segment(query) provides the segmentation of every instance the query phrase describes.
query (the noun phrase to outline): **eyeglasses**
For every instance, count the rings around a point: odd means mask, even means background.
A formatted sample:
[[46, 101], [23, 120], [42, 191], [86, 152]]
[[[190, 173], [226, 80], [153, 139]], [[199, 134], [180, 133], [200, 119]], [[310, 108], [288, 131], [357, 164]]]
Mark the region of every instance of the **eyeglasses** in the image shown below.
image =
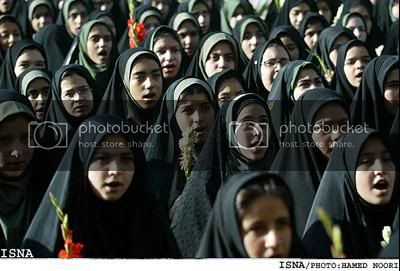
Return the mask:
[[281, 67], [284, 66], [289, 63], [289, 59], [287, 58], [283, 58], [281, 59], [273, 59], [262, 62], [262, 65], [266, 68], [272, 68], [272, 67], [276, 68], [278, 62]]

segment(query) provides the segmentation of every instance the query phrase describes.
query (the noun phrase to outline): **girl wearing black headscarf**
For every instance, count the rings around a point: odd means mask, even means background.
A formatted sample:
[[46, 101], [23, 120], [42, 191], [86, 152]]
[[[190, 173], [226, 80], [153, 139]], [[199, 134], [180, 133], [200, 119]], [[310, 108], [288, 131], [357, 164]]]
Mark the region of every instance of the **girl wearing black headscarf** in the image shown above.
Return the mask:
[[51, 91], [50, 84], [51, 86], [52, 75], [47, 69], [35, 67], [31, 67], [24, 71], [18, 78], [16, 85], [16, 91], [25, 96], [29, 99], [36, 117], [39, 121], [43, 121], [45, 117], [47, 110], [49, 98]]
[[320, 74], [318, 69], [315, 65], [308, 61], [296, 60], [288, 64], [280, 70], [274, 81], [271, 92], [268, 97], [268, 104], [271, 111], [272, 124], [273, 124], [275, 132], [277, 132], [277, 136], [280, 140], [284, 139], [280, 133], [281, 127], [283, 125], [287, 125], [295, 102], [302, 94], [311, 89], [322, 87], [326, 87], [326, 84]]
[[[354, 12], [345, 15], [342, 19], [342, 26], [345, 27], [353, 32], [354, 36], [359, 40], [360, 40], [366, 43], [368, 34], [367, 33], [367, 24], [362, 15], [358, 13]], [[373, 49], [375, 48], [371, 48], [369, 49]]]
[[220, 31], [221, 29], [220, 12], [218, 11], [222, 8], [218, 5], [218, 1], [213, 1], [213, 6], [211, 7], [207, 4], [211, 1], [197, 0], [187, 0], [180, 4], [177, 9], [178, 12], [182, 12], [180, 11], [191, 13], [197, 20], [201, 29], [202, 35], [205, 35], [214, 31]]
[[[232, 35], [221, 32], [214, 32], [204, 36], [201, 40], [197, 51], [193, 57], [186, 73], [187, 76], [191, 76], [205, 80], [207, 79], [216, 73], [230, 68], [241, 71], [242, 67], [239, 56], [239, 47]], [[222, 52], [214, 53], [216, 51], [220, 51]]]
[[254, 10], [251, 4], [246, 0], [235, 0], [231, 1], [222, 1], [221, 6], [220, 12], [221, 24], [221, 31], [229, 34], [233, 34], [232, 31], [238, 21], [245, 16], [252, 15], [254, 14]]
[[341, 4], [341, 1], [335, 0], [316, 0], [316, 4], [318, 9], [318, 13], [325, 18], [329, 25], [331, 25], [333, 22], [337, 13], [338, 9]]
[[359, 87], [355, 95], [351, 106], [352, 122], [356, 124], [365, 124], [369, 127], [373, 128], [383, 133], [388, 134], [392, 126], [396, 113], [398, 112], [399, 104], [398, 98], [396, 98], [396, 90], [398, 94], [399, 74], [399, 56], [393, 56], [383, 55], [372, 60], [366, 67]]
[[285, 25], [279, 26], [273, 28], [270, 34], [270, 39], [277, 38], [281, 40], [285, 47], [288, 52], [289, 52], [291, 60], [306, 60], [308, 56], [307, 45], [304, 40], [300, 34], [295, 28], [290, 25]]
[[305, 42], [310, 50], [314, 50], [318, 40], [318, 38], [322, 30], [328, 27], [328, 23], [323, 16], [313, 12], [308, 12], [304, 17], [302, 20], [298, 31], [303, 38]]
[[47, 64], [49, 65], [48, 69], [54, 74], [62, 65], [65, 59], [72, 44], [73, 40], [68, 33], [64, 26], [53, 24], [45, 27], [37, 33], [34, 37], [34, 41], [42, 45], [46, 53], [47, 59], [52, 60]]
[[27, 139], [28, 129], [30, 122], [36, 120], [30, 104], [27, 98], [14, 91], [4, 90], [0, 90], [0, 135], [2, 142], [0, 152], [0, 249], [20, 248], [21, 241], [38, 206], [44, 191], [46, 188], [46, 184], [39, 171], [44, 167], [36, 163], [42, 161], [37, 157], [38, 150], [32, 147], [33, 142]]
[[380, 259], [381, 258], [392, 258], [394, 259], [399, 258], [399, 209], [397, 209], [396, 215], [394, 221], [392, 229], [392, 234], [391, 234], [389, 242], [386, 247], [385, 246], [379, 254]]
[[[351, 31], [342, 27], [338, 26], [336, 27], [329, 27], [325, 29], [321, 32], [315, 48], [316, 52], [322, 60], [327, 70], [329, 70], [332, 74], [332, 76], [326, 76], [325, 77], [329, 83], [335, 82], [332, 77], [336, 69], [337, 57], [337, 52], [340, 47], [346, 42], [356, 38]], [[326, 72], [321, 68], [321, 73], [326, 74]]]
[[[9, 15], [0, 15], [0, 66], [3, 62], [3, 60], [6, 52], [8, 48], [12, 46], [13, 44], [22, 39], [23, 34], [22, 29], [19, 24], [17, 20], [13, 17]], [[11, 39], [9, 38], [12, 37]]]
[[[240, 95], [225, 103], [218, 113], [216, 120], [193, 170], [178, 202], [171, 226], [183, 256], [188, 257], [194, 257], [201, 241], [211, 209], [214, 204], [217, 193], [221, 186], [226, 182], [228, 177], [236, 173], [250, 171], [268, 171], [278, 150], [278, 142], [272, 127], [268, 108], [264, 100], [257, 94], [249, 93]], [[254, 132], [249, 134], [249, 129]]]
[[[255, 173], [242, 173], [231, 176], [228, 181], [219, 191], [196, 257], [203, 258], [274, 258], [278, 257], [291, 258], [298, 258], [304, 255], [300, 240], [295, 231], [295, 220], [292, 195], [288, 187], [278, 176], [267, 173], [257, 172]], [[261, 231], [257, 231], [252, 227], [255, 223], [274, 225], [275, 227], [264, 226]], [[269, 238], [265, 239], [268, 234], [278, 239], [275, 243]], [[285, 221], [281, 229], [278, 224], [280, 220]], [[263, 209], [262, 213], [257, 211]]]
[[342, 233], [343, 252], [347, 258], [376, 258], [381, 249], [382, 233], [384, 226], [391, 226], [397, 209], [399, 205], [399, 187], [397, 171], [390, 154], [390, 148], [383, 135], [374, 130], [368, 129], [362, 132], [348, 134], [339, 142], [353, 147], [338, 147], [333, 151], [331, 160], [322, 178], [320, 187], [316, 195], [303, 237], [303, 243], [310, 256], [320, 258], [332, 258], [330, 249], [331, 243], [317, 215], [317, 208], [323, 208], [332, 219], [334, 224], [339, 225]]
[[25, 15], [26, 21], [26, 36], [30, 38], [34, 36], [38, 31], [42, 29], [46, 26], [52, 24], [56, 22], [56, 13], [55, 8], [50, 0], [29, 0], [26, 4], [26, 17]]
[[336, 83], [335, 82], [336, 91], [343, 96], [346, 103], [350, 106], [354, 95], [361, 82], [364, 70], [367, 65], [375, 55], [372, 54], [375, 52], [369, 52], [367, 46], [364, 42], [357, 40], [351, 40], [339, 48], [337, 59], [337, 67], [335, 75]]
[[[57, 198], [62, 209], [68, 215], [70, 228], [74, 233], [74, 241], [82, 243], [84, 247], [82, 253], [84, 257], [93, 258], [146, 258], [179, 257], [175, 243], [168, 227], [166, 218], [157, 205], [157, 203], [145, 189], [146, 181], [144, 174], [146, 166], [142, 149], [136, 145], [137, 141], [134, 133], [127, 131], [124, 127], [131, 127], [121, 119], [110, 115], [98, 115], [87, 120], [80, 125], [47, 191], [52, 193]], [[40, 206], [24, 239], [23, 247], [30, 249], [35, 257], [57, 257], [58, 253], [63, 247], [63, 241], [59, 226], [60, 222], [55, 209], [47, 193]], [[114, 164], [118, 169], [112, 171]]]
[[202, 34], [199, 24], [195, 17], [191, 14], [187, 12], [178, 12], [172, 17], [169, 23], [169, 26], [176, 31], [180, 38], [181, 43], [184, 50], [188, 57], [191, 58], [197, 50]]
[[35, 66], [47, 68], [47, 60], [45, 52], [42, 46], [30, 40], [21, 40], [9, 48], [5, 56], [4, 61], [0, 69], [0, 88], [7, 89], [15, 89], [15, 85], [18, 75], [31, 66]]
[[247, 66], [249, 61], [257, 47], [262, 43], [268, 38], [268, 30], [266, 24], [257, 16], [245, 16], [244, 18], [237, 22], [236, 26], [233, 29], [233, 35], [239, 45], [240, 51], [240, 57], [242, 62], [244, 66]]
[[[163, 79], [161, 65], [157, 56], [151, 51], [139, 47], [126, 50], [117, 60], [112, 77], [103, 97], [102, 102], [99, 107], [98, 114], [109, 114], [121, 117], [129, 122], [130, 121], [143, 125], [147, 124], [152, 125], [158, 113], [160, 101], [163, 94]], [[146, 140], [147, 136], [146, 133], [144, 140]]]
[[238, 96], [247, 92], [246, 88], [246, 84], [241, 74], [235, 70], [229, 69], [217, 73], [210, 77], [207, 81], [213, 91], [215, 100], [218, 101], [219, 108], [221, 108], [223, 104], [229, 100], [230, 98]]
[[88, 21], [97, 20], [104, 21], [102, 22], [106, 23], [113, 34], [114, 38], [117, 40], [118, 40], [117, 33], [117, 29], [112, 13], [111, 13], [107, 11], [103, 11], [95, 10], [89, 15], [88, 20]]
[[200, 154], [203, 148], [204, 143], [212, 127], [216, 110], [214, 96], [211, 89], [207, 83], [201, 80], [194, 78], [183, 78], [172, 84], [167, 90], [163, 98], [159, 115], [155, 123], [154, 127], [162, 127], [163, 130], [158, 132], [154, 131], [149, 135], [144, 149], [149, 170], [150, 181], [149, 185], [159, 198], [163, 206], [167, 210], [171, 210], [175, 202], [180, 195], [186, 183], [185, 173], [180, 166], [180, 162], [182, 151], [179, 146], [179, 141], [183, 136], [191, 131], [198, 133], [193, 149], [193, 154], [196, 159]]
[[283, 139], [280, 149], [270, 170], [279, 174], [289, 187], [294, 197], [294, 205], [297, 228], [296, 230], [300, 237], [303, 232], [309, 212], [311, 208], [314, 197], [326, 166], [330, 158], [332, 149], [335, 143], [345, 131], [350, 115], [342, 99], [335, 91], [323, 88], [318, 88], [308, 91], [304, 94], [296, 101], [291, 115], [289, 124], [281, 127], [280, 134]]
[[384, 1], [379, 1], [379, 3], [374, 6], [374, 10], [375, 16], [374, 16], [376, 23], [385, 38], [389, 33], [389, 31], [393, 23], [399, 20], [399, 1], [389, 0], [382, 0]]
[[163, 24], [167, 25], [169, 20], [171, 17], [175, 12], [177, 8], [178, 4], [177, 0], [161, 0], [158, 2], [154, 2], [150, 0], [143, 0], [141, 5], [150, 5], [159, 9], [162, 16], [162, 24]]
[[247, 79], [247, 88], [249, 92], [257, 93], [266, 100], [272, 88], [273, 81], [280, 69], [290, 62], [290, 57], [289, 53], [279, 38], [273, 38], [258, 46], [253, 55], [248, 65], [243, 73], [243, 77]]
[[161, 25], [152, 31], [148, 34], [144, 44], [144, 48], [154, 52], [158, 57], [160, 61], [162, 69], [164, 79], [165, 79], [166, 88], [170, 85], [175, 81], [179, 79], [184, 75], [186, 66], [187, 57], [181, 44], [179, 36], [175, 30], [167, 26]]
[[274, 23], [274, 27], [282, 25], [292, 25], [295, 29], [299, 29], [301, 21], [307, 12], [318, 12], [316, 4], [314, 0], [286, 0], [284, 4], [281, 8], [277, 17]]
[[[61, 11], [59, 12], [57, 20], [57, 24], [64, 26], [68, 32], [70, 36], [74, 39], [78, 34], [79, 30], [83, 25], [86, 21], [90, 10], [85, 0], [64, 0]], [[74, 16], [70, 18], [70, 13], [72, 8], [76, 9]], [[79, 21], [76, 19], [80, 18]]]

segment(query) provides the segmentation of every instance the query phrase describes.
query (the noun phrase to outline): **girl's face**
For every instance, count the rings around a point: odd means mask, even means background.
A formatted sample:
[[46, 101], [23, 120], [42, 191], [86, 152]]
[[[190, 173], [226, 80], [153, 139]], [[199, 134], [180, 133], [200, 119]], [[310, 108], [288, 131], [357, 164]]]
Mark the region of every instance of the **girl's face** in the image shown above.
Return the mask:
[[247, 158], [251, 160], [256, 161], [262, 159], [266, 154], [271, 132], [269, 128], [269, 123], [267, 114], [264, 108], [259, 104], [255, 103], [251, 103], [243, 108], [240, 112], [237, 119], [235, 129], [235, 139], [241, 153]]
[[231, 28], [233, 29], [236, 25], [237, 22], [243, 18], [246, 14], [245, 10], [239, 5], [234, 12], [233, 16], [230, 18], [229, 23]]
[[235, 60], [235, 55], [230, 44], [226, 42], [219, 42], [212, 48], [210, 52], [207, 60], [205, 64], [205, 71], [208, 78], [217, 73], [227, 69], [235, 69], [236, 65]]
[[297, 82], [295, 88], [293, 92], [293, 96], [294, 100], [297, 100], [301, 95], [309, 90], [314, 89], [319, 87], [323, 87], [322, 79], [321, 78], [315, 70], [311, 68], [302, 68], [298, 76]]
[[76, 37], [79, 31], [82, 26], [86, 21], [88, 14], [87, 10], [83, 3], [79, 2], [75, 2], [77, 3], [71, 4], [68, 14], [68, 20], [67, 18], [68, 27], [71, 33]]
[[132, 68], [130, 80], [129, 89], [131, 95], [139, 105], [142, 109], [149, 109], [154, 108], [161, 96], [162, 92], [162, 73], [159, 66], [156, 61], [148, 58], [144, 58], [136, 62]]
[[208, 32], [210, 28], [210, 14], [208, 8], [207, 10], [207, 6], [202, 3], [197, 3], [199, 4], [194, 5], [192, 9], [192, 13], [197, 20], [200, 26], [201, 30], [203, 34], [208, 33]]
[[251, 23], [246, 27], [241, 44], [242, 49], [248, 59], [252, 59], [251, 58], [255, 50], [258, 46], [260, 44], [264, 42], [265, 41], [265, 37], [263, 33], [256, 23]]
[[107, 201], [117, 201], [125, 194], [132, 182], [135, 172], [134, 155], [125, 137], [119, 134], [108, 134], [104, 139], [93, 155], [88, 171], [88, 178], [92, 191], [101, 199]]
[[87, 53], [90, 59], [97, 65], [109, 63], [113, 44], [112, 41], [112, 34], [109, 29], [105, 26], [100, 24], [95, 24], [91, 29], [88, 36], [87, 45]]
[[332, 20], [332, 12], [328, 4], [325, 0], [317, 0], [316, 2], [319, 12], [320, 15], [324, 17], [327, 21], [327, 22], [331, 22]]
[[197, 30], [193, 22], [191, 21], [186, 20], [180, 25], [178, 30], [177, 32], [180, 38], [181, 43], [184, 50], [188, 56], [192, 56], [195, 52], [197, 48], [198, 44], [200, 40], [200, 35]]
[[17, 115], [6, 119], [0, 125], [0, 174], [7, 177], [18, 177], [22, 175], [29, 165], [33, 156], [34, 148], [29, 147], [29, 139], [28, 126], [30, 121], [25, 116]]
[[358, 157], [357, 163], [357, 167], [355, 175], [356, 189], [360, 197], [367, 202], [374, 205], [382, 205], [388, 203], [392, 196], [395, 182], [396, 170], [390, 154], [380, 138], [372, 137], [367, 140]]
[[313, 123], [312, 139], [316, 146], [329, 161], [332, 151], [335, 146], [336, 142], [340, 139], [343, 134], [347, 132], [347, 128], [349, 120], [349, 117], [346, 112], [342, 105], [332, 102], [324, 105], [316, 112], [314, 116]]
[[309, 23], [305, 32], [304, 39], [305, 42], [310, 49], [314, 49], [317, 43], [320, 33], [323, 29], [323, 26], [321, 22], [317, 21], [318, 22]]
[[361, 82], [363, 73], [365, 68], [371, 59], [367, 49], [363, 46], [359, 47], [355, 46], [348, 50], [346, 55], [344, 67], [344, 71], [347, 79], [352, 86], [358, 88]]
[[399, 17], [399, 0], [393, 0], [392, 2], [391, 13], [395, 19], [396, 18], [398, 21]]
[[26, 95], [30, 101], [33, 108], [36, 116], [39, 121], [43, 120], [45, 116], [45, 111], [48, 95], [50, 91], [50, 82], [47, 80], [43, 78], [38, 78], [30, 82], [29, 84], [26, 91]]
[[158, 57], [161, 63], [163, 75], [165, 79], [171, 79], [175, 78], [178, 74], [182, 61], [181, 46], [179, 42], [170, 36], [169, 35], [160, 38], [155, 42], [154, 47], [154, 51]]
[[90, 87], [86, 79], [79, 75], [75, 73], [61, 80], [61, 95], [62, 103], [64, 107], [69, 114], [74, 117], [84, 117], [88, 115], [93, 109], [93, 91]]
[[385, 102], [385, 106], [387, 111], [393, 115], [395, 115], [399, 107], [399, 68], [389, 71], [385, 79], [383, 87]]
[[145, 32], [146, 33], [147, 33], [161, 25], [161, 23], [158, 17], [154, 16], [149, 16], [143, 21]]
[[368, 9], [366, 7], [362, 6], [356, 6], [352, 8], [351, 7], [350, 12], [355, 12], [360, 13], [363, 17], [367, 25], [367, 33], [369, 34], [371, 32], [372, 26], [372, 21], [371, 14], [369, 14]]
[[32, 19], [31, 24], [34, 31], [37, 32], [44, 27], [53, 23], [53, 18], [49, 9], [48, 6], [44, 5], [38, 5], [34, 10], [32, 15]]
[[245, 250], [250, 258], [287, 258], [290, 253], [292, 241], [293, 231], [291, 223], [290, 214], [287, 205], [279, 197], [270, 195], [272, 196], [263, 196], [259, 197], [252, 202], [249, 207], [244, 210], [244, 214], [241, 220], [241, 234]]
[[167, 16], [169, 12], [170, 6], [170, 4], [168, 0], [152, 0], [151, 2], [151, 6], [157, 8], [161, 13], [163, 18], [165, 19]]
[[17, 78], [23, 71], [24, 71], [30, 67], [36, 66], [37, 67], [45, 67], [46, 69], [46, 62], [44, 57], [40, 51], [36, 49], [24, 49], [18, 57], [14, 68], [14, 72]]
[[12, 8], [14, 3], [17, 0], [2, 0], [4, 1], [0, 1], [0, 13], [8, 13], [10, 12]]
[[261, 66], [261, 76], [262, 82], [267, 91], [271, 91], [273, 82], [280, 69], [290, 62], [289, 55], [283, 47], [279, 46], [273, 46], [266, 49], [263, 55]]
[[348, 36], [344, 34], [341, 34], [336, 38], [332, 47], [332, 49], [329, 54], [329, 58], [332, 63], [336, 68], [337, 58], [337, 54], [340, 47], [344, 44], [350, 40]]
[[231, 98], [234, 97], [244, 94], [244, 89], [240, 82], [236, 79], [234, 78], [224, 79], [223, 81], [220, 85], [217, 94], [218, 92], [218, 102], [220, 109], [224, 103]]
[[310, 11], [310, 7], [305, 3], [301, 3], [301, 4], [292, 8], [289, 13], [289, 19], [291, 24], [294, 28], [298, 30], [300, 28], [300, 24], [306, 14], [306, 13]]
[[364, 23], [361, 18], [357, 17], [358, 16], [354, 16], [349, 19], [348, 19], [347, 23], [345, 27], [351, 30], [358, 40], [365, 42], [367, 38], [367, 31], [365, 27]]
[[300, 57], [300, 52], [298, 47], [294, 41], [289, 36], [285, 35], [280, 35], [280, 37], [279, 37], [281, 41], [282, 42], [289, 53], [290, 55], [290, 59], [293, 60], [298, 60]]
[[215, 113], [211, 103], [208, 97], [202, 90], [196, 89], [194, 93], [186, 95], [179, 100], [175, 115], [177, 123], [182, 133], [188, 133], [191, 131], [195, 131], [198, 135], [197, 139], [196, 144], [203, 145], [206, 140], [207, 136], [213, 125]]
[[5, 51], [15, 43], [21, 40], [21, 33], [19, 27], [13, 22], [5, 22], [1, 24], [0, 25], [0, 47], [1, 51]]

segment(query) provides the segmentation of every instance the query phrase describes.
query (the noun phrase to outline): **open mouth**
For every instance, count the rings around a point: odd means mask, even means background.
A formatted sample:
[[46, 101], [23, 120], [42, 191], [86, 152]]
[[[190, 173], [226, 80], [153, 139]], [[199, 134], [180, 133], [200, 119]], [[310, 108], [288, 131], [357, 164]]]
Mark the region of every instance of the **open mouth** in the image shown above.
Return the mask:
[[167, 71], [171, 71], [174, 70], [176, 67], [176, 65], [172, 64], [166, 64], [168, 65], [164, 65], [163, 68], [164, 69], [169, 70]]
[[361, 79], [363, 74], [363, 72], [361, 72], [357, 74], [356, 75], [355, 77], [359, 79]]
[[105, 184], [105, 186], [113, 189], [117, 188], [123, 185], [119, 182], [113, 182]]
[[379, 190], [386, 190], [388, 188], [389, 184], [386, 180], [382, 179], [381, 179], [373, 185], [373, 188]]
[[44, 114], [45, 112], [45, 108], [44, 107], [40, 107], [34, 111], [36, 111], [36, 113]]
[[108, 51], [106, 50], [102, 50], [97, 54], [100, 56], [107, 57], [108, 55]]
[[205, 132], [206, 128], [204, 127], [198, 126], [200, 127], [198, 127], [191, 129], [195, 132], [199, 134]]
[[74, 109], [74, 111], [78, 112], [82, 112], [86, 111], [87, 106], [83, 105], [79, 105], [81, 106], [76, 106]]

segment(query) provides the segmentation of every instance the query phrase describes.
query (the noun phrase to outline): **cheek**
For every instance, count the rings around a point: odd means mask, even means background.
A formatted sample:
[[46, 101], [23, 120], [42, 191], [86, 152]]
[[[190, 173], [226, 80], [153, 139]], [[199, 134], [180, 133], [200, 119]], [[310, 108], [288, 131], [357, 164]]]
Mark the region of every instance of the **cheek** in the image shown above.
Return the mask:
[[96, 191], [100, 190], [101, 187], [104, 182], [106, 173], [105, 172], [100, 170], [101, 169], [96, 169], [94, 170], [89, 170], [88, 173], [88, 180], [91, 185], [92, 189], [96, 190]]
[[263, 243], [258, 240], [260, 239], [255, 237], [250, 234], [246, 234], [243, 238], [243, 244], [245, 249], [247, 253], [250, 258], [258, 257], [262, 257]]
[[217, 68], [217, 64], [215, 61], [215, 63], [210, 60], [208, 60], [207, 62], [206, 60], [205, 67], [205, 71], [208, 77], [211, 77], [215, 72]]
[[399, 91], [398, 89], [396, 90], [385, 90], [384, 95], [384, 97], [387, 101], [392, 102], [397, 102], [398, 104], [399, 98]]
[[176, 113], [176, 120], [179, 127], [182, 133], [188, 131], [191, 126], [191, 123], [190, 116], [188, 116], [185, 114], [180, 113]]
[[356, 184], [356, 188], [357, 192], [364, 200], [368, 201], [369, 196], [371, 188], [372, 188], [371, 185], [374, 179], [373, 172], [369, 170], [365, 169], [360, 169], [362, 170], [357, 170], [355, 176]]
[[335, 65], [333, 66], [336, 66], [337, 56], [337, 50], [334, 50], [329, 53], [329, 57], [330, 61]]
[[344, 68], [344, 72], [346, 76], [346, 78], [350, 81], [352, 81], [354, 78], [353, 74], [353, 70], [352, 66], [346, 65]]

